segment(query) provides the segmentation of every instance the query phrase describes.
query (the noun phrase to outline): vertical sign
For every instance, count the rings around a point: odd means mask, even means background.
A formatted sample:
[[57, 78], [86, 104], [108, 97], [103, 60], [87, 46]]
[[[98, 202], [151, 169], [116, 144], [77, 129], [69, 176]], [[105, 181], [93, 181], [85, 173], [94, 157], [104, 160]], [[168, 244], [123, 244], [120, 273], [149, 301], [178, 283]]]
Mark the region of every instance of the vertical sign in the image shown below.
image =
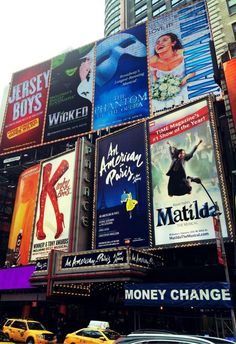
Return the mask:
[[96, 130], [111, 126], [117, 125], [149, 116], [148, 78], [147, 63], [146, 38], [146, 25], [141, 25], [109, 37], [97, 43], [96, 64], [95, 103], [93, 129]]
[[41, 143], [44, 119], [46, 108], [50, 74], [50, 60], [14, 74], [12, 80], [11, 86], [6, 109], [5, 120], [3, 126], [2, 139], [0, 147], [1, 154], [10, 151], [28, 147]]
[[198, 97], [212, 93], [219, 95], [220, 90], [214, 79], [214, 72], [210, 44], [211, 37], [205, 2], [201, 0], [192, 5], [183, 7], [181, 9], [164, 14], [149, 22], [148, 28], [149, 34], [149, 51], [150, 59], [149, 63], [152, 88], [152, 109], [154, 113], [160, 111], [185, 103]]
[[222, 201], [221, 187], [215, 157], [215, 147], [213, 143], [213, 132], [210, 117], [210, 111], [206, 100], [202, 100], [156, 119], [150, 122], [151, 167], [152, 175], [153, 205], [155, 240], [155, 245], [175, 245], [192, 242], [202, 242], [210, 240], [215, 240], [215, 233], [212, 218], [216, 213], [217, 209], [208, 196], [204, 188], [208, 191], [212, 198], [218, 205], [221, 212], [221, 216], [222, 234], [224, 238], [228, 237], [224, 208], [227, 204], [226, 200]]
[[47, 257], [49, 252], [53, 249], [67, 251], [68, 247], [70, 230], [70, 218], [71, 214], [75, 163], [75, 151], [71, 151], [52, 159], [43, 162], [41, 166], [41, 173], [39, 185], [37, 204], [32, 243], [31, 252], [31, 262], [37, 258]]
[[93, 89], [94, 55], [94, 44], [91, 44], [63, 54], [52, 59], [52, 73], [51, 82], [44, 137], [44, 141], [47, 142], [87, 132], [91, 130], [91, 121]]
[[124, 246], [124, 239], [129, 239], [132, 246], [149, 246], [149, 201], [148, 190], [147, 167], [147, 157], [146, 152], [147, 146], [146, 139], [145, 124], [139, 124], [98, 140], [97, 147], [97, 154], [96, 179], [97, 183], [96, 198], [95, 232], [97, 248]]
[[40, 164], [34, 166], [27, 169], [20, 175], [18, 183], [13, 215], [11, 224], [9, 241], [8, 246], [8, 251], [6, 260], [10, 265], [14, 264], [15, 265], [21, 264], [22, 265], [28, 264], [29, 256], [29, 252], [32, 234], [32, 229], [35, 210], [39, 178], [40, 168]]
[[235, 128], [236, 128], [236, 58], [231, 59], [231, 60], [224, 63], [223, 62], [223, 66], [225, 77], [228, 93], [230, 104], [231, 110]]

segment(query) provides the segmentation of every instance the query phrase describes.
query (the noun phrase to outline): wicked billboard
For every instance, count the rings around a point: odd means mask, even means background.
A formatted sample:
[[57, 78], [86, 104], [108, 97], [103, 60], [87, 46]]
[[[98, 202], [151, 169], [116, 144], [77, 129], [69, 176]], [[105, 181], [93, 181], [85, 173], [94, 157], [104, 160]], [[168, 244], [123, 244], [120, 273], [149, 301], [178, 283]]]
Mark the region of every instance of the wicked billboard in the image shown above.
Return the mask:
[[129, 239], [133, 246], [148, 246], [150, 242], [149, 203], [148, 189], [147, 150], [146, 123], [141, 123], [107, 136], [98, 140], [96, 147], [97, 156], [95, 188], [96, 192], [95, 201], [95, 223], [94, 225], [96, 248], [124, 246], [124, 239]]
[[155, 245], [183, 245], [187, 243], [205, 243], [215, 240], [215, 235], [213, 219], [217, 211], [217, 204], [221, 213], [220, 217], [222, 234], [225, 239], [229, 239], [232, 235], [232, 226], [229, 211], [222, 168], [218, 170], [222, 164], [220, 160], [219, 149], [215, 124], [215, 119], [211, 101], [204, 98], [203, 100], [196, 102], [153, 120], [149, 122], [150, 138], [151, 166], [153, 197], [154, 235]]

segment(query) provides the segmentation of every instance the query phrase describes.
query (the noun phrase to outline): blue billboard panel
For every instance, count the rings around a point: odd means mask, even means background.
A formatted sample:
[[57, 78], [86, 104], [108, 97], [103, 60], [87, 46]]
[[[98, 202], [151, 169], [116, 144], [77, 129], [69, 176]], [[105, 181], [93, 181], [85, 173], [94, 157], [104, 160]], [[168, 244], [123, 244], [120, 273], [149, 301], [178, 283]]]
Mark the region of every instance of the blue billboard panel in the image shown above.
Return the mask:
[[96, 56], [96, 70], [94, 108], [94, 116], [93, 129], [97, 130], [111, 126], [118, 125], [149, 116], [148, 78], [146, 39], [146, 26], [143, 24], [105, 39], [97, 43]]
[[211, 36], [210, 28], [205, 1], [198, 1], [193, 4], [165, 14], [161, 15], [149, 22], [148, 26], [149, 38], [149, 52], [150, 58], [149, 62], [152, 92], [152, 110], [154, 113], [168, 109], [212, 93], [216, 95], [220, 95], [220, 89], [214, 79], [214, 57], [212, 53]]
[[97, 145], [96, 184], [97, 184], [96, 195], [95, 234], [96, 248], [112, 247], [123, 246], [126, 238], [132, 242], [132, 246], [140, 247], [149, 245], [149, 241], [150, 235], [149, 231], [150, 227], [149, 220], [150, 216], [148, 188], [147, 167], [147, 152], [146, 123], [141, 123], [105, 137], [98, 140]]

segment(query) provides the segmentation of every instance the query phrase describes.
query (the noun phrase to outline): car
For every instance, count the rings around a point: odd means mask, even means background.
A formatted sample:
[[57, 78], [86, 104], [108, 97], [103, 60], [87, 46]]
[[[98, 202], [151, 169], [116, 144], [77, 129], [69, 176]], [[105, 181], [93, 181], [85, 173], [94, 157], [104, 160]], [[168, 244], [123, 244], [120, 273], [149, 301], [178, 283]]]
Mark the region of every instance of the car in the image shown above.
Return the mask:
[[0, 344], [7, 344], [5, 343], [10, 344], [14, 344], [14, 343], [10, 341], [7, 335], [1, 331], [0, 332]]
[[88, 328], [83, 328], [72, 333], [67, 334], [64, 341], [64, 344], [99, 344], [103, 343], [108, 344], [113, 344], [117, 339], [121, 337], [122, 336], [118, 333], [112, 330], [104, 328], [96, 327], [86, 327]]
[[30, 344], [56, 344], [57, 340], [55, 334], [49, 331], [38, 321], [31, 320], [27, 319], [7, 319], [3, 325], [2, 331], [5, 333], [9, 340]]
[[219, 343], [225, 344], [229, 344], [229, 341], [218, 338], [219, 340], [218, 342], [211, 340], [211, 337], [201, 337], [189, 335], [181, 335], [169, 333], [158, 333], [158, 329], [157, 332], [153, 331], [141, 332], [132, 333], [122, 338], [117, 339], [114, 344], [214, 344], [221, 344]]

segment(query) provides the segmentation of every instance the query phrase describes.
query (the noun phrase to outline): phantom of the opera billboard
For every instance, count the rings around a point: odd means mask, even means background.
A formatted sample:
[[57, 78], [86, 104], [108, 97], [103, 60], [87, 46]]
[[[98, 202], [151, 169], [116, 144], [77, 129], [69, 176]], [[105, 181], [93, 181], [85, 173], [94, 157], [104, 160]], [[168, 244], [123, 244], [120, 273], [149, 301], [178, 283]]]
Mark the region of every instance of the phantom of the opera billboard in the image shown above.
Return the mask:
[[171, 245], [180, 246], [189, 243], [207, 243], [215, 241], [215, 234], [213, 220], [217, 213], [217, 204], [219, 208], [222, 235], [225, 240], [230, 240], [232, 228], [222, 167], [219, 171], [221, 165], [214, 113], [211, 100], [205, 98], [150, 121], [149, 126], [153, 199], [154, 235], [154, 246], [161, 246]]
[[30, 261], [34, 261], [38, 258], [47, 257], [49, 252], [53, 249], [67, 251], [69, 246], [69, 241], [71, 214], [73, 195], [75, 164], [75, 152], [74, 150], [45, 161], [41, 165], [41, 172], [40, 176], [35, 221], [33, 227], [33, 234], [31, 248]]
[[149, 185], [147, 166], [147, 146], [146, 123], [141, 123], [109, 135], [97, 140], [96, 149], [97, 158], [95, 178], [95, 222], [94, 226], [95, 236], [95, 244], [96, 248], [100, 248], [124, 246], [126, 240], [129, 240], [130, 244], [135, 247], [148, 246], [150, 243], [150, 217]]
[[10, 151], [17, 150], [40, 144], [42, 141], [42, 137], [44, 121], [44, 117], [47, 104], [47, 97], [50, 79], [50, 61], [48, 61], [18, 72], [13, 75], [4, 119], [0, 149], [0, 153], [6, 153]]
[[205, 1], [197, 1], [193, 4], [159, 16], [148, 23], [149, 43], [149, 63], [151, 83], [152, 103], [152, 113], [165, 110], [193, 100], [199, 97], [213, 93], [216, 95], [220, 95], [220, 90], [214, 79], [213, 59], [211, 49], [211, 36]]
[[51, 141], [87, 132], [91, 130], [91, 117], [92, 109], [93, 87], [93, 72], [94, 58], [94, 43], [61, 55], [60, 55], [52, 59], [52, 63], [51, 80], [46, 118], [44, 137], [45, 142]]
[[95, 100], [94, 105], [93, 129], [96, 130], [125, 123], [149, 116], [148, 76], [146, 40], [146, 25], [143, 24], [130, 29], [107, 38], [97, 43], [96, 58]]
[[8, 250], [6, 260], [6, 265], [23, 265], [28, 264], [29, 258], [29, 252], [32, 234], [32, 230], [37, 194], [40, 171], [40, 163], [29, 168], [22, 172], [19, 178], [16, 195], [14, 207], [13, 215], [11, 223], [10, 233], [8, 245]]

